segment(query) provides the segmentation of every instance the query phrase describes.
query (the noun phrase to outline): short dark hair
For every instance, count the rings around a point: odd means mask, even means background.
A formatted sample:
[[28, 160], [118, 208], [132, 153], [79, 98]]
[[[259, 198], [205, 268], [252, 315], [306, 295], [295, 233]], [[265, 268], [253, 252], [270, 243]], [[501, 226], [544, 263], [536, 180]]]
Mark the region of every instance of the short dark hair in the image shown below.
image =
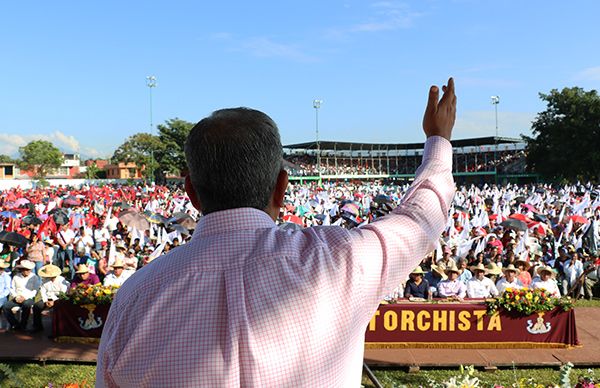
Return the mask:
[[268, 204], [282, 166], [282, 147], [278, 129], [274, 121], [265, 113], [252, 109], [240, 107], [218, 110], [199, 122], [192, 128], [185, 144], [185, 153], [191, 182], [201, 204], [203, 215], [217, 211], [242, 207], [249, 207], [264, 210]]

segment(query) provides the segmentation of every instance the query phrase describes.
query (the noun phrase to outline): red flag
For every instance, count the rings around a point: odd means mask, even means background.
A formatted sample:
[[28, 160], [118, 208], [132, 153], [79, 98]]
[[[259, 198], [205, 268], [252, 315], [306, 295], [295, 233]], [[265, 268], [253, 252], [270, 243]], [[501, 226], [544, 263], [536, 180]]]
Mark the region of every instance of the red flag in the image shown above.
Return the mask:
[[52, 234], [56, 233], [57, 229], [57, 226], [52, 216], [50, 214], [47, 219], [41, 224], [37, 232], [38, 238], [42, 239], [42, 234], [46, 234], [44, 235], [49, 236]]

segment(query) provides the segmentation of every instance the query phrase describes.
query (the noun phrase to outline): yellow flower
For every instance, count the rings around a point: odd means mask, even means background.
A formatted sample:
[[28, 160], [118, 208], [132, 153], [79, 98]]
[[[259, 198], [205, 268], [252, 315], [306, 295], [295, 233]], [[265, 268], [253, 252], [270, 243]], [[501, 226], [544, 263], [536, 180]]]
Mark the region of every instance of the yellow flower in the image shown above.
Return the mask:
[[515, 297], [515, 300], [519, 300], [520, 298], [519, 294], [518, 296], [517, 294]]
[[505, 291], [509, 293], [512, 292], [512, 288], [508, 287], [510, 288], [506, 288]]
[[113, 292], [109, 289], [105, 289], [104, 292], [106, 295], [109, 295]]
[[529, 300], [531, 300], [533, 297], [531, 293], [527, 293], [526, 298]]

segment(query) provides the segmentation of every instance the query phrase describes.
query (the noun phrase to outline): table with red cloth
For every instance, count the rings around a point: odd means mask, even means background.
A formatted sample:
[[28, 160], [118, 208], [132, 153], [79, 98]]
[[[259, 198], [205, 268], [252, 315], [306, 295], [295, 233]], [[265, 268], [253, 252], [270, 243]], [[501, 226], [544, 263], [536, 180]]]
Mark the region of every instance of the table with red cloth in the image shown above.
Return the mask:
[[558, 307], [550, 311], [525, 315], [500, 309], [496, 314], [488, 315], [486, 303], [482, 299], [459, 302], [434, 301], [430, 302], [417, 302], [403, 301], [393, 304], [382, 304], [370, 322], [365, 335], [365, 345], [367, 349], [388, 348], [571, 348], [579, 345], [577, 334], [574, 309], [564, 311]]
[[110, 308], [110, 304], [98, 305], [75, 305], [69, 301], [61, 300], [57, 300], [54, 305], [54, 309], [52, 325], [52, 335], [57, 342], [75, 342], [98, 343]]

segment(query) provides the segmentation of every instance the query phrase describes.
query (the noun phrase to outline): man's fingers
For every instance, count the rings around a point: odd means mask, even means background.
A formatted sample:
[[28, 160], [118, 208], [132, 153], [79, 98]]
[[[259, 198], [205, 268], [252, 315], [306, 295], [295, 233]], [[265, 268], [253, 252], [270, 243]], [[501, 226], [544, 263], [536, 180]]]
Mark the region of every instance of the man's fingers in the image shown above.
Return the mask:
[[435, 85], [430, 88], [428, 101], [426, 111], [427, 113], [434, 112], [437, 108], [439, 97], [439, 88]]

